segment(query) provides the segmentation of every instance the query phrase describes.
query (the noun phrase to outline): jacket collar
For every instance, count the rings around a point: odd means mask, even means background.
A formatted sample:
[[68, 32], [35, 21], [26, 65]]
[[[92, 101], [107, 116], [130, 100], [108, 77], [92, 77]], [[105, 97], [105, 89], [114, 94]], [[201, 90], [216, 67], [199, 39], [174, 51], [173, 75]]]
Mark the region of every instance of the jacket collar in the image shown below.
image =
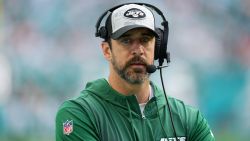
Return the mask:
[[[90, 92], [92, 94], [99, 97], [108, 102], [115, 105], [120, 108], [126, 110], [128, 110], [128, 106], [130, 106], [131, 111], [137, 114], [141, 114], [137, 100], [135, 95], [127, 96], [124, 95], [118, 92], [112, 88], [109, 84], [106, 79], [102, 78], [91, 82], [88, 82], [85, 88], [82, 93], [84, 93], [84, 91]], [[154, 101], [156, 101], [159, 109], [166, 104], [163, 93], [153, 82], [149, 82], [152, 87], [154, 92], [154, 96], [148, 103], [146, 107], [148, 107], [146, 113], [154, 113], [156, 105], [155, 106]]]

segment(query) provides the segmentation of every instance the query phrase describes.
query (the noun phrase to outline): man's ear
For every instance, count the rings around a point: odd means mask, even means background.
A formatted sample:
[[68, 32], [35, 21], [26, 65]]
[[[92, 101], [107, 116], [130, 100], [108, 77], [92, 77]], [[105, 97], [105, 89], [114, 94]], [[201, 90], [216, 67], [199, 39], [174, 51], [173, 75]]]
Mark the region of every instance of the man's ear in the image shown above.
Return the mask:
[[111, 51], [110, 46], [108, 42], [102, 42], [101, 45], [103, 54], [106, 59], [107, 60], [111, 60]]

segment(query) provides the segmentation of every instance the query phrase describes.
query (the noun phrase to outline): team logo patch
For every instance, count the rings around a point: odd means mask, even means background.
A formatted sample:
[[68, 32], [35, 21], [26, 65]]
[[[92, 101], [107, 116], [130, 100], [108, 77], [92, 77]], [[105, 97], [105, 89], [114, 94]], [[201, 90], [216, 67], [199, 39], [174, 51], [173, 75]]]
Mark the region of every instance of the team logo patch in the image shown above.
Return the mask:
[[132, 9], [127, 10], [124, 14], [125, 17], [132, 18], [143, 18], [147, 15], [141, 10], [136, 8], [132, 8]]
[[63, 133], [66, 135], [68, 135], [73, 132], [73, 120], [68, 121], [70, 120], [68, 120], [64, 122], [63, 125]]

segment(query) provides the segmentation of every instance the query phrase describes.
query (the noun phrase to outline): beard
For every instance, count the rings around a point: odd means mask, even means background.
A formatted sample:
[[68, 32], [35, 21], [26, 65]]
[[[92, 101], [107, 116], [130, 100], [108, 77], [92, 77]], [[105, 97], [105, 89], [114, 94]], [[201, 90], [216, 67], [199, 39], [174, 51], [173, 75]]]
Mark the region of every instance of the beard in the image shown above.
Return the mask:
[[115, 56], [113, 56], [113, 59], [111, 61], [112, 64], [114, 69], [122, 79], [123, 79], [127, 82], [131, 84], [141, 84], [146, 80], [149, 78], [149, 74], [147, 73], [145, 68], [140, 67], [136, 68], [131, 68], [131, 65], [135, 63], [138, 63], [144, 65], [146, 67], [147, 64], [145, 60], [139, 56], [136, 56], [129, 60], [125, 65], [126, 66], [120, 66], [118, 62], [117, 61]]

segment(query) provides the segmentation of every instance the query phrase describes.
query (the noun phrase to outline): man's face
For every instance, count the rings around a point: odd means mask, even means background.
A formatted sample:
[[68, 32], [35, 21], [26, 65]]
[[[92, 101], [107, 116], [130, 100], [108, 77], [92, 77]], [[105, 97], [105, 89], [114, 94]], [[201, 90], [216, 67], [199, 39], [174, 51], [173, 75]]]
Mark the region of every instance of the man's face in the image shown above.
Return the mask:
[[129, 31], [124, 34], [119, 38], [116, 40], [111, 39], [112, 48], [111, 53], [111, 61], [113, 68], [118, 74], [118, 75], [129, 83], [132, 84], [140, 84], [144, 82], [144, 81], [148, 79], [149, 75], [146, 71], [146, 66], [153, 63], [154, 57], [154, 52], [155, 38], [153, 34], [148, 29], [144, 28], [138, 28]]

